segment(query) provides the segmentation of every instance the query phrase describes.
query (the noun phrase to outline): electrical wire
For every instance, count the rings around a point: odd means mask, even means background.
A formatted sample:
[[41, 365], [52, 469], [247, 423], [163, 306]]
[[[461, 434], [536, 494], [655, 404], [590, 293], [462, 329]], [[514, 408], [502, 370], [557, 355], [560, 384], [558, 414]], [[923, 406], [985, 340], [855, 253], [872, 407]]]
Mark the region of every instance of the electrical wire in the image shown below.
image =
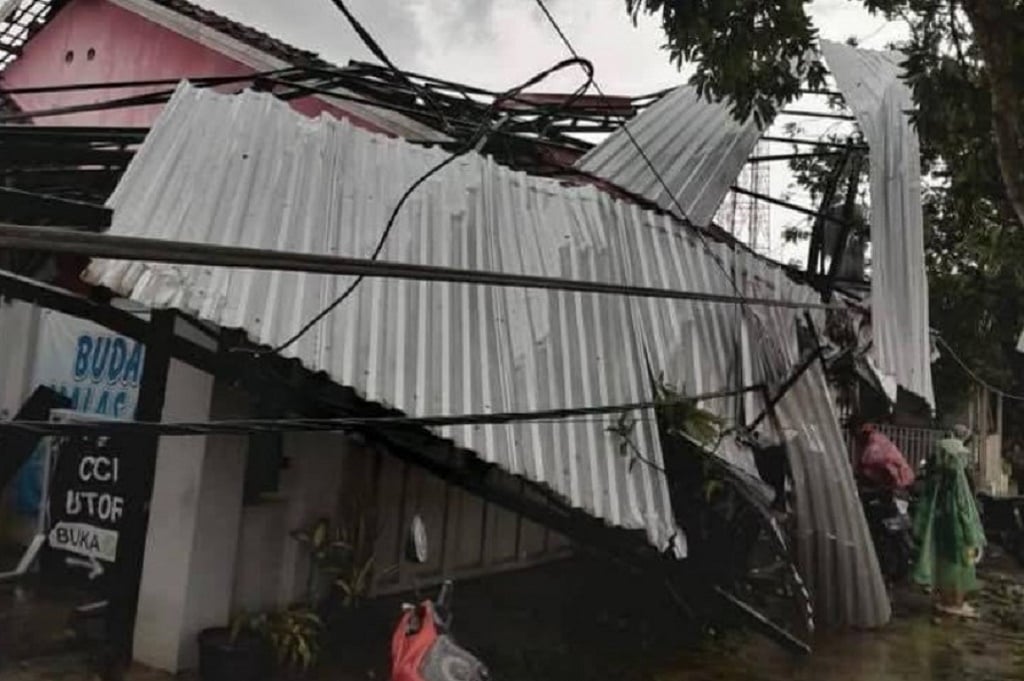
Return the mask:
[[964, 370], [964, 372], [978, 384], [1005, 399], [1024, 402], [1024, 395], [1013, 394], [1006, 391], [993, 385], [982, 378], [973, 370], [969, 366], [953, 349], [942, 337], [936, 334], [936, 341], [947, 350], [956, 363]]
[[[678, 212], [678, 219], [692, 226], [694, 231], [704, 250], [711, 258], [739, 298], [743, 298], [744, 294], [737, 285], [735, 279], [717, 253], [711, 248], [702, 229], [689, 222], [686, 213], [672, 189], [654, 164], [650, 157], [629, 128], [628, 123], [623, 125], [621, 129], [672, 202]], [[534, 0], [537, 4], [567, 49], [574, 57], [579, 58], [579, 54], [566, 34], [548, 8], [544, 0]], [[745, 304], [740, 303], [740, 316], [749, 316], [750, 311]], [[602, 97], [606, 96], [603, 90], [595, 80], [594, 85], [595, 89]], [[716, 453], [724, 438], [719, 439], [715, 449]]]
[[88, 90], [109, 90], [142, 87], [150, 87], [175, 85], [185, 80], [198, 86], [206, 86], [221, 85], [254, 80], [259, 80], [270, 77], [278, 78], [295, 73], [301, 73], [304, 69], [292, 68], [284, 68], [236, 76], [184, 76], [176, 78], [129, 81], [113, 81], [7, 88], [3, 88], [2, 93], [10, 95], [33, 94], [47, 94]]
[[[268, 419], [239, 419], [198, 422], [167, 422], [93, 420], [83, 417], [67, 422], [22, 420], [0, 421], [0, 432], [28, 432], [41, 435], [100, 434], [102, 435], [137, 434], [168, 436], [187, 436], [221, 434], [233, 434], [240, 435], [264, 432], [290, 432], [343, 431], [376, 426], [450, 427], [488, 425], [504, 425], [528, 422], [554, 422], [565, 423], [577, 417], [612, 416], [617, 414], [654, 409], [674, 403], [662, 400], [625, 403], [601, 406], [525, 411], [426, 416], [419, 417], [402, 415], [366, 417]], [[757, 385], [735, 389], [716, 391], [678, 398], [678, 402], [689, 402], [723, 397], [761, 390], [762, 386]], [[594, 423], [595, 418], [584, 421]]]
[[[500, 102], [515, 97], [527, 88], [540, 83], [554, 73], [572, 66], [580, 66], [587, 76], [587, 80], [560, 108], [568, 107], [586, 92], [593, 82], [593, 66], [589, 61], [576, 57], [560, 62], [495, 98], [482, 119], [476, 132], [463, 147], [429, 169], [406, 189], [393, 208], [369, 260], [376, 261], [382, 251], [395, 224], [400, 211], [414, 191], [428, 179], [458, 158], [472, 151], [488, 132], [491, 116]], [[271, 351], [277, 355], [294, 344], [345, 301], [364, 280], [365, 275], [360, 275], [346, 288], [344, 292], [310, 319], [295, 333]], [[235, 350], [243, 352], [252, 352], [249, 348]], [[499, 131], [502, 124], [498, 123], [494, 128]]]
[[[620, 128], [627, 137], [674, 205], [678, 212], [678, 219], [686, 223], [690, 224], [685, 211], [676, 196], [647, 153], [626, 124]], [[717, 265], [738, 295], [743, 296], [733, 278], [719, 256], [713, 250], [707, 242], [703, 230], [695, 225], [692, 225], [704, 249]], [[570, 53], [575, 57], [579, 58], [579, 54], [543, 0], [534, 0], [538, 5]], [[595, 89], [602, 97], [606, 96], [603, 90], [595, 80], [594, 85]]]
[[697, 301], [796, 309], [848, 309], [841, 305], [772, 298], [739, 297], [729, 294], [640, 286], [589, 280], [455, 268], [451, 267], [295, 252], [140, 237], [100, 234], [66, 228], [0, 223], [0, 248], [70, 254], [102, 259], [292, 272], [454, 283], [543, 290], [568, 291], [645, 298]]
[[333, 4], [340, 10], [366, 47], [379, 59], [400, 79], [405, 81], [406, 85], [420, 94], [426, 104], [432, 109], [442, 122], [445, 131], [449, 131], [451, 127], [444, 113], [433, 98], [427, 88], [421, 86], [416, 83], [397, 67], [373, 37], [350, 11], [342, 0], [332, 0]]

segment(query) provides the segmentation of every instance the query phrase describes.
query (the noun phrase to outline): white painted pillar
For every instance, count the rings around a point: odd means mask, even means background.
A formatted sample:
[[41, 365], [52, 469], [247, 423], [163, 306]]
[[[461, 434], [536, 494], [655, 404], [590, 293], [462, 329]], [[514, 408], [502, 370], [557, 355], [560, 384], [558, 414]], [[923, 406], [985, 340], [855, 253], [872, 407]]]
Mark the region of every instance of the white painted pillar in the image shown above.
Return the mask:
[[[247, 441], [237, 436], [211, 436], [207, 437], [164, 437], [159, 443], [134, 638], [134, 658], [143, 664], [173, 673], [196, 666], [197, 660], [196, 636], [204, 627], [228, 624], [241, 510]], [[167, 381], [163, 421], [201, 421], [225, 416], [225, 403], [232, 399], [225, 391], [215, 390], [212, 376], [172, 360]]]

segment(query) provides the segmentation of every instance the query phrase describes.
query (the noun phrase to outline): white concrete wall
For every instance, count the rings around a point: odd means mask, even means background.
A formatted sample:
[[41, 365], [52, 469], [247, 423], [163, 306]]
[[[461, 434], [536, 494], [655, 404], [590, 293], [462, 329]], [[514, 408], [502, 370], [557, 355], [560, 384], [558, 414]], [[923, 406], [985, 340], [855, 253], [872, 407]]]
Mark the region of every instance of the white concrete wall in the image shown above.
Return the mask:
[[243, 506], [234, 580], [232, 612], [257, 612], [272, 609], [280, 605], [280, 587], [284, 566], [284, 547], [288, 540], [288, 527], [286, 523], [287, 502], [283, 500], [274, 500]]
[[30, 383], [34, 366], [36, 342], [38, 337], [41, 308], [18, 301], [0, 302], [0, 420], [12, 419], [32, 390]]
[[[307, 525], [321, 517], [329, 518], [333, 526], [338, 520], [337, 512], [345, 459], [351, 451], [352, 441], [344, 435], [327, 433], [293, 433], [285, 436], [285, 454], [290, 463], [282, 478], [282, 495], [287, 501], [285, 521], [288, 532]], [[290, 537], [285, 541], [283, 567], [278, 597], [280, 603], [294, 602], [305, 597], [310, 564], [306, 550]]]
[[[197, 661], [196, 636], [203, 628], [228, 624], [241, 514], [242, 490], [247, 440], [236, 436], [205, 437], [164, 437], [159, 443], [134, 641], [136, 659], [144, 664], [173, 673], [196, 666]], [[169, 371], [163, 421], [196, 421], [241, 415], [244, 399], [219, 386], [215, 389], [213, 377], [174, 360]]]
[[352, 455], [353, 442], [341, 434], [319, 433], [293, 433], [284, 437], [284, 454], [290, 464], [282, 473], [279, 493], [271, 499], [243, 508], [235, 576], [233, 610], [253, 612], [286, 605], [305, 599], [310, 566], [306, 549], [290, 536], [293, 531], [310, 524], [320, 517], [325, 517], [336, 523], [346, 457]]
[[[35, 361], [35, 348], [38, 337], [41, 308], [18, 301], [0, 301], [0, 421], [13, 418], [32, 390], [31, 380]], [[13, 510], [13, 497], [9, 486], [0, 490], [0, 540], [26, 542], [34, 531], [34, 522], [30, 519], [20, 518]]]

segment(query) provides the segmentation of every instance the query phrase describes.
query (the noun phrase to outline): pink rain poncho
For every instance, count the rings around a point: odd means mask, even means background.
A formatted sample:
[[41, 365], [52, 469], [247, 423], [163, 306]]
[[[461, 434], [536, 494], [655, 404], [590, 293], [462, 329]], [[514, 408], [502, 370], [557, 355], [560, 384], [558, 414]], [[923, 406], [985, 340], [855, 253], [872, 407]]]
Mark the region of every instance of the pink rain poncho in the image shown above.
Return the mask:
[[900, 451], [890, 439], [870, 425], [865, 425], [860, 432], [861, 451], [857, 466], [857, 471], [859, 476], [874, 484], [892, 489], [906, 488], [913, 484], [915, 475]]

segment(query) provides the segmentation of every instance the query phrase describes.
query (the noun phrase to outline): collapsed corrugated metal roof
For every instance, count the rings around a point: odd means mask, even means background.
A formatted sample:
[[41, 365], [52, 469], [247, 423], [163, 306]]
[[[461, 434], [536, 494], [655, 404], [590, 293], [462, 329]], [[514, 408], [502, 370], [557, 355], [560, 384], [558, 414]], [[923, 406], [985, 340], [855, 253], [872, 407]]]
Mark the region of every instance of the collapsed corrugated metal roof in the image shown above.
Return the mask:
[[[796, 522], [795, 537], [798, 564], [814, 600], [818, 622], [824, 624], [849, 624], [860, 627], [878, 626], [887, 622], [891, 613], [890, 603], [861, 507], [835, 402], [829, 390], [822, 362], [814, 360], [782, 396], [767, 429], [776, 441], [786, 444], [792, 478]], [[798, 342], [780, 343], [787, 336], [780, 326], [793, 323], [775, 310], [756, 310], [762, 333], [762, 360], [769, 375], [786, 376], [801, 362], [802, 353]]]
[[[370, 252], [401, 192], [447, 153], [368, 133], [328, 117], [306, 121], [271, 96], [249, 93], [233, 97], [182, 87], [165, 109], [110, 200], [116, 216], [112, 232], [310, 252], [360, 254]], [[629, 319], [629, 300], [565, 293], [482, 288], [466, 285], [369, 279], [335, 313], [285, 352], [369, 398], [414, 415], [497, 412], [638, 401], [650, 397], [645, 368]], [[595, 190], [563, 194], [554, 181], [531, 178], [474, 155], [461, 158], [420, 186], [400, 214], [381, 259], [618, 281], [631, 279], [623, 251], [638, 234], [601, 216], [613, 207]], [[663, 475], [650, 466], [629, 467], [606, 428], [613, 420], [442, 429], [440, 433], [512, 472], [549, 485], [576, 506], [617, 525], [646, 530], [653, 544], [664, 549], [676, 532]], [[96, 262], [89, 278], [147, 305], [177, 307], [225, 327], [245, 329], [255, 342], [277, 346], [350, 284], [349, 278], [208, 268]], [[637, 424], [637, 442], [658, 466], [661, 451], [651, 420]], [[647, 237], [667, 243], [670, 234], [650, 224]]]
[[934, 406], [929, 327], [928, 285], [925, 268], [923, 216], [921, 202], [921, 173], [919, 139], [906, 113], [914, 107], [910, 90], [901, 79], [903, 54], [895, 52], [878, 52], [822, 40], [822, 52], [847, 103], [853, 111], [870, 148], [871, 238], [872, 249], [871, 300], [874, 357], [881, 372]]
[[[285, 352], [371, 399], [414, 415], [519, 411], [615, 404], [653, 399], [649, 369], [689, 395], [767, 381], [777, 385], [790, 365], [764, 362], [763, 349], [771, 339], [787, 361], [796, 355], [798, 309], [772, 308], [755, 317], [732, 305], [422, 282], [369, 279], [335, 312]], [[114, 234], [361, 256], [371, 251], [401, 193], [447, 154], [366, 132], [327, 117], [306, 120], [266, 94], [227, 96], [182, 86], [164, 111], [112, 197]], [[817, 299], [814, 290], [791, 281], [779, 267], [725, 244], [705, 244], [695, 231], [666, 216], [617, 200], [593, 187], [572, 187], [505, 168], [472, 152], [454, 161], [419, 187], [402, 210], [380, 257], [385, 260], [729, 294], [736, 293], [804, 302]], [[449, 427], [439, 432], [508, 471], [548, 485], [575, 506], [618, 526], [645, 530], [652, 544], [664, 549], [677, 532], [662, 467], [663, 457], [652, 413], [636, 413], [635, 440], [649, 463], [633, 466], [617, 452], [621, 441], [607, 430], [616, 419]], [[96, 260], [85, 278], [149, 306], [178, 308], [224, 327], [244, 329], [253, 341], [276, 347], [350, 284], [346, 277]], [[797, 519], [818, 542], [840, 542], [855, 554], [874, 554], [852, 488], [835, 498], [835, 512], [820, 520]], [[721, 416], [750, 418], [765, 406], [759, 393], [704, 404]], [[830, 582], [831, 600], [877, 601], [872, 582]], [[751, 453], [728, 445], [718, 453], [752, 471]], [[825, 465], [819, 456], [802, 464], [811, 468]], [[845, 449], [827, 455], [845, 458]], [[827, 403], [824, 390], [814, 398]]]
[[[678, 214], [677, 202], [684, 212], [682, 216], [701, 228], [709, 224], [760, 137], [760, 132], [752, 118], [742, 125], [731, 116], [729, 102], [710, 102], [698, 95], [694, 86], [686, 85], [673, 90], [613, 134], [579, 160], [576, 167], [645, 197], [668, 211]], [[671, 195], [637, 149], [634, 139], [671, 190]]]

